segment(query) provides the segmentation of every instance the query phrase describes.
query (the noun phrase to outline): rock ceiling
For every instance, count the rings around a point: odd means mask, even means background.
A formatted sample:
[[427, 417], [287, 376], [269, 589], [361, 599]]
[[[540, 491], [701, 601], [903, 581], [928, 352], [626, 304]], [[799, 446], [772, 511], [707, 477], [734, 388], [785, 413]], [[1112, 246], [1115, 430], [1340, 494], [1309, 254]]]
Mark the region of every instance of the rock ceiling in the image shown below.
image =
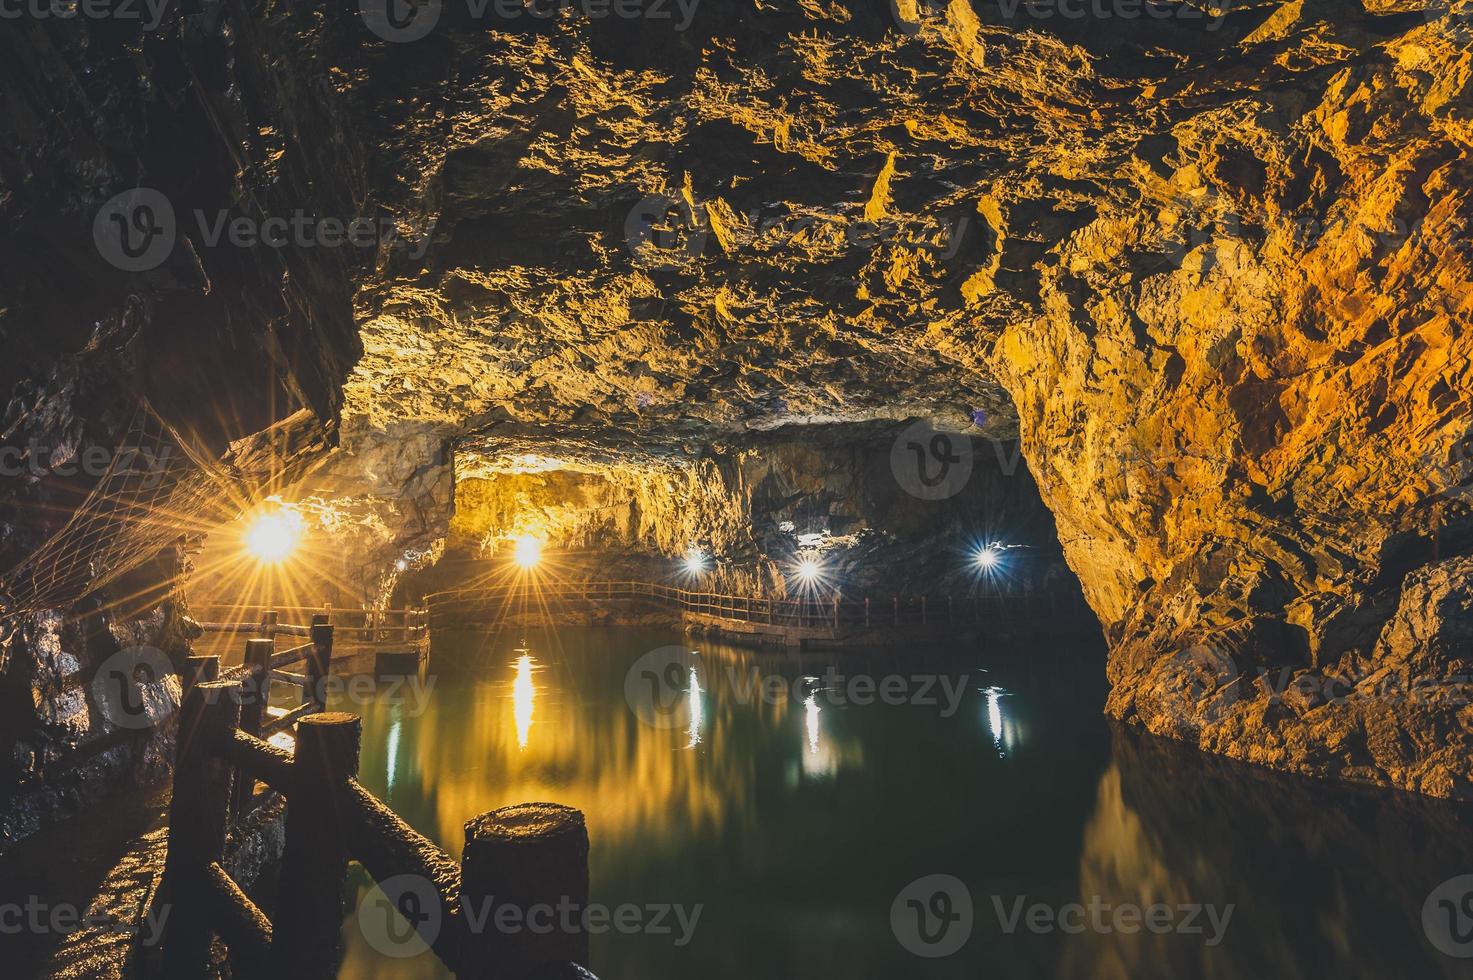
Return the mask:
[[[384, 45], [340, 81], [359, 98], [392, 82], [404, 93], [361, 124], [397, 164], [391, 205], [407, 225], [436, 224], [425, 258], [363, 286], [356, 300], [366, 354], [348, 383], [347, 410], [372, 428], [412, 418], [469, 431], [493, 454], [501, 426], [579, 441], [629, 431], [644, 445], [795, 422], [937, 415], [962, 425], [980, 407], [996, 436], [1018, 432], [1072, 563], [1112, 642], [1113, 713], [1248, 759], [1375, 778], [1440, 794], [1463, 792], [1468, 764], [1405, 750], [1410, 716], [1338, 705], [1317, 736], [1279, 699], [1260, 700], [1248, 677], [1265, 663], [1318, 679], [1384, 669], [1427, 651], [1381, 637], [1406, 575], [1458, 546], [1467, 526], [1456, 449], [1468, 426], [1473, 33], [1467, 4], [1236, 3], [1206, 22], [1184, 3], [1167, 19], [1006, 20], [989, 4], [842, 5], [808, 1], [706, 9], [684, 36], [644, 24], [578, 24], [521, 36], [448, 28], [412, 44]], [[1232, 704], [1213, 714], [1179, 694], [1199, 645], [1230, 667]], [[1421, 591], [1459, 590], [1445, 574], [1426, 569]]]
[[[47, 247], [3, 249], [6, 269], [22, 271], [0, 323], [30, 386], [10, 411], [13, 433], [60, 399], [56, 357], [103, 366], [116, 338], [160, 411], [185, 419], [192, 404], [229, 402], [245, 433], [302, 404], [329, 427], [342, 409], [344, 462], [330, 479], [393, 496], [405, 521], [445, 502], [435, 456], [448, 439], [489, 470], [522, 453], [582, 466], [693, 455], [710, 444], [796, 423], [931, 416], [1019, 439], [1070, 562], [1111, 643], [1112, 714], [1240, 758], [1450, 795], [1472, 795], [1473, 728], [1453, 706], [1288, 703], [1250, 683], [1258, 668], [1283, 668], [1312, 682], [1416, 668], [1442, 679], [1473, 668], [1453, 640], [1452, 613], [1473, 603], [1456, 565], [1473, 546], [1467, 483], [1473, 267], [1473, 6], [1466, 0], [1249, 0], [1215, 3], [1091, 3], [1089, 17], [1063, 17], [1076, 3], [783, 0], [700, 3], [687, 31], [649, 19], [558, 17], [489, 27], [447, 1], [438, 24], [415, 41], [338, 8], [266, 10], [226, 0], [223, 20], [190, 15], [176, 36], [112, 46], [27, 25], [28, 45], [0, 66], [5, 131], [32, 153], [0, 157], [0, 213]], [[397, 230], [366, 255], [191, 248], [147, 276], [64, 275], [85, 249], [85, 216], [116, 191], [148, 181], [176, 195], [273, 213], [375, 214]], [[1205, 697], [1184, 698], [1181, 676], [1217, 665]], [[241, 358], [264, 357], [280, 375], [254, 390]]]

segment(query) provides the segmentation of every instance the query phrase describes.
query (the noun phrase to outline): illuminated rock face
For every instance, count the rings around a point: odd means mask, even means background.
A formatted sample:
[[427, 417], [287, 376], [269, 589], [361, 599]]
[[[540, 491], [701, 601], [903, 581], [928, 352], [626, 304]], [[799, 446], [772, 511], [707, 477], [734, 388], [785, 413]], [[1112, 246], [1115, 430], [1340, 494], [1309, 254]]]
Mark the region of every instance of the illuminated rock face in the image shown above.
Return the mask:
[[[347, 451], [328, 463], [324, 491], [363, 510], [364, 553], [380, 563], [440, 540], [449, 524], [449, 476], [439, 446], [492, 458], [531, 446], [580, 466], [689, 465], [720, 442], [786, 426], [934, 417], [964, 429], [980, 411], [986, 437], [1019, 438], [1064, 549], [1110, 641], [1111, 713], [1204, 748], [1271, 765], [1446, 795], [1472, 796], [1460, 693], [1431, 704], [1314, 696], [1401, 665], [1439, 683], [1459, 674], [1460, 556], [1473, 546], [1463, 482], [1470, 381], [1473, 39], [1466, 0], [1424, 14], [1421, 0], [1252, 2], [1218, 18], [1066, 20], [965, 3], [802, 3], [702, 4], [687, 31], [638, 21], [470, 24], [455, 4], [422, 40], [388, 43], [355, 18], [297, 12], [261, 23], [230, 2], [230, 30], [154, 35], [135, 59], [114, 38], [57, 42], [52, 62], [15, 61], [38, 77], [63, 77], [56, 64], [106, 64], [73, 99], [28, 82], [14, 98], [40, 117], [82, 104], [131, 155], [126, 174], [87, 147], [47, 142], [32, 171], [103, 174], [0, 198], [0, 213], [79, 236], [53, 258], [83, 251], [92, 208], [122, 187], [152, 181], [180, 199], [227, 200], [234, 175], [269, 212], [372, 213], [395, 220], [406, 234], [356, 258], [299, 248], [271, 257], [197, 248], [155, 274], [122, 276], [84, 304], [41, 275], [2, 316], [53, 342], [27, 345], [34, 376], [81, 347], [89, 329], [143, 353], [142, 386], [182, 419], [236, 359], [269, 360], [285, 380], [275, 414], [260, 390], [230, 388], [254, 424], [303, 403], [331, 430], [342, 407]], [[28, 392], [14, 417], [68, 416], [61, 375]], [[165, 165], [190, 139], [214, 148], [204, 178]], [[152, 132], [138, 91], [162, 92], [176, 128]], [[185, 84], [177, 61], [225, 66]], [[1283, 668], [1311, 693], [1275, 696]], [[9, 113], [7, 135], [35, 142], [20, 113]], [[80, 359], [109, 364], [106, 344]], [[184, 356], [154, 357], [165, 339]]]
[[[470, 40], [453, 29], [432, 44], [511, 68], [498, 87], [407, 106], [384, 142], [429, 141], [403, 199], [411, 214], [438, 203], [437, 242], [421, 273], [359, 293], [367, 355], [349, 384], [351, 412], [416, 415], [492, 433], [505, 419], [612, 448], [626, 431], [650, 443], [699, 442], [727, 429], [986, 409], [1003, 435], [1015, 424], [1067, 555], [1110, 639], [1111, 714], [1251, 762], [1447, 795], [1470, 794], [1460, 654], [1437, 638], [1456, 620], [1453, 600], [1418, 609], [1426, 590], [1454, 589], [1455, 568], [1434, 566], [1473, 544], [1460, 485], [1469, 393], [1472, 38], [1464, 6], [1429, 17], [1390, 2], [1363, 16], [1335, 3], [1242, 4], [1214, 30], [1181, 21], [997, 24], [962, 3], [917, 5], [904, 22], [816, 5], [768, 18], [716, 12], [680, 44], [623, 45], [616, 29]], [[1392, 668], [1440, 690], [1433, 704], [1361, 694]], [[1397, 606], [1421, 628], [1386, 626]]]
[[[562, 576], [681, 582], [693, 588], [744, 595], [791, 596], [805, 591], [795, 575], [801, 555], [819, 564], [823, 594], [837, 588], [851, 598], [968, 596], [1004, 592], [1053, 595], [1063, 615], [1079, 592], [1061, 557], [1054, 528], [1014, 444], [993, 443], [958, 433], [944, 434], [959, 461], [956, 472], [927, 496], [914, 468], [909, 425], [877, 424], [804, 426], [758, 434], [707, 449], [698, 459], [683, 463], [570, 467], [565, 460], [504, 453], [459, 464], [448, 554], [480, 554], [504, 562], [515, 537], [530, 534], [561, 552]], [[983, 543], [999, 546], [999, 565], [988, 575], [977, 569], [973, 553]], [[700, 575], [686, 573], [681, 561], [694, 548], [702, 557]]]

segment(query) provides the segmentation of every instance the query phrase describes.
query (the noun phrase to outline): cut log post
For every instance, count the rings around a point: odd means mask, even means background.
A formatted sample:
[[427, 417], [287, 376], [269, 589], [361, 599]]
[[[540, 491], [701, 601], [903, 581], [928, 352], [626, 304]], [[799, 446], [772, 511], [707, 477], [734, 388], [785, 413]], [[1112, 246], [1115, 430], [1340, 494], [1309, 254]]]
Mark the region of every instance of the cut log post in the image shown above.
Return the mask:
[[238, 723], [240, 710], [239, 683], [230, 681], [202, 681], [186, 694], [180, 713], [173, 790], [169, 811], [169, 833], [164, 883], [172, 909], [164, 942], [164, 976], [186, 980], [205, 977], [210, 962], [213, 934], [204, 898], [209, 888], [209, 868], [222, 857], [226, 839], [232, 772], [219, 751]]
[[[561, 963], [587, 965], [589, 944], [584, 914], [589, 902], [588, 837], [584, 815], [576, 809], [551, 803], [529, 803], [488, 812], [466, 824], [466, 841], [462, 859], [462, 916], [469, 928], [459, 976], [471, 980], [523, 978]], [[517, 909], [498, 918], [498, 909], [508, 906]]]
[[273, 640], [276, 633], [276, 628], [279, 623], [279, 612], [272, 610], [267, 610], [262, 613], [262, 617], [259, 629], [261, 636]]
[[318, 980], [336, 976], [341, 954], [341, 930], [344, 913], [344, 887], [349, 854], [344, 815], [350, 780], [357, 772], [362, 723], [356, 714], [326, 713], [305, 716], [298, 722], [285, 829], [285, 842], [272, 947], [273, 976], [290, 980]]
[[311, 630], [312, 648], [306, 659], [306, 683], [303, 690], [303, 703], [312, 703], [318, 711], [326, 710], [327, 694], [327, 679], [330, 674], [335, 631], [325, 615], [315, 615], [313, 619]]
[[240, 719], [240, 728], [249, 734], [260, 735], [269, 696], [270, 674], [270, 663], [274, 653], [274, 642], [269, 639], [247, 639], [244, 660], [242, 703]]
[[[241, 684], [239, 726], [242, 731], [254, 736], [260, 736], [263, 730], [270, 689], [270, 663], [274, 649], [274, 640], [257, 638], [247, 640], [244, 658], [244, 674]], [[254, 797], [255, 781], [248, 773], [237, 772], [232, 801], [232, 813], [238, 816], [247, 812]]]

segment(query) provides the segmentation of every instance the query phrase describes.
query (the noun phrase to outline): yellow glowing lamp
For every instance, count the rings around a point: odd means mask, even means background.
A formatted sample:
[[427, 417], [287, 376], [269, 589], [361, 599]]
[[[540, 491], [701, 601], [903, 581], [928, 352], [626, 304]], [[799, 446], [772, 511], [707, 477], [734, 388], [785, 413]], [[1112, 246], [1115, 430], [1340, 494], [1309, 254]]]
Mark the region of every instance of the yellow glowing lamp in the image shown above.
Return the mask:
[[513, 559], [518, 566], [525, 570], [529, 570], [533, 568], [540, 562], [544, 543], [540, 540], [530, 535], [522, 535], [515, 538]]
[[245, 549], [258, 561], [265, 564], [278, 564], [288, 559], [298, 546], [305, 529], [305, 522], [299, 512], [286, 507], [278, 507], [259, 513], [248, 525], [245, 535]]

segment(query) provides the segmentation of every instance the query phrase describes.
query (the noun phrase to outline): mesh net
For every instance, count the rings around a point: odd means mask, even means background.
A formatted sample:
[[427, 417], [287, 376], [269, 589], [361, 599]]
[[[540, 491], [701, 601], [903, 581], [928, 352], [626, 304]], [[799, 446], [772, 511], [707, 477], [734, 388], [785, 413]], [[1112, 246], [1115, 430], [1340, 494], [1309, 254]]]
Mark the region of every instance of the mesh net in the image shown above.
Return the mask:
[[145, 404], [140, 404], [100, 480], [66, 524], [0, 580], [3, 621], [11, 621], [40, 610], [62, 607], [106, 585], [148, 561], [184, 535], [208, 530], [201, 516], [210, 513], [220, 496], [221, 481], [235, 482], [221, 467], [189, 455], [167, 424]]

